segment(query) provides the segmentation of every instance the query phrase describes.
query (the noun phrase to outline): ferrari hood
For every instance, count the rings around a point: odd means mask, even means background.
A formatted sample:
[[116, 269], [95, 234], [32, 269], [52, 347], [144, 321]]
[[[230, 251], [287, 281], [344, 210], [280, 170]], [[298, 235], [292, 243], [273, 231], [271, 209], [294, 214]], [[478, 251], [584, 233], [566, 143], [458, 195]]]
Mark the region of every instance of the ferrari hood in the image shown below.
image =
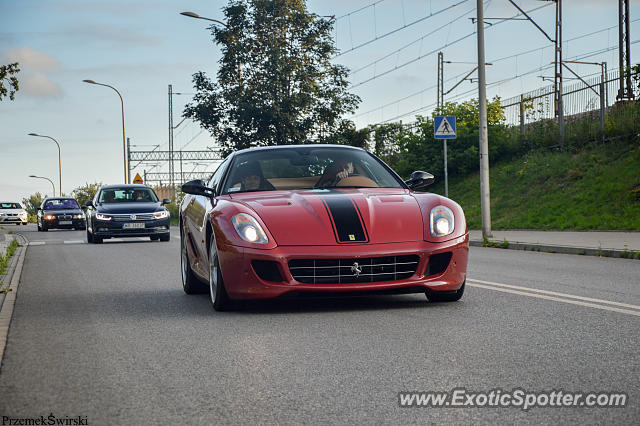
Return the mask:
[[255, 211], [265, 224], [279, 245], [319, 245], [368, 244], [416, 241], [423, 239], [423, 223], [421, 211], [417, 201], [404, 189], [357, 189], [286, 191], [237, 194], [232, 195], [233, 200], [245, 204]]

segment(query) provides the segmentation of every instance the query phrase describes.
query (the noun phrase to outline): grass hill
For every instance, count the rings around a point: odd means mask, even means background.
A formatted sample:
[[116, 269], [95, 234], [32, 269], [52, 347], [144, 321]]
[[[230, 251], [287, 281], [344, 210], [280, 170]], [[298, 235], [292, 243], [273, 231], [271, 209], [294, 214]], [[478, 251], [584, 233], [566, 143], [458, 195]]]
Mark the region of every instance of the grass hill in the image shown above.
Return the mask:
[[[640, 143], [637, 139], [632, 142], [612, 141], [604, 145], [594, 145], [577, 152], [538, 151], [490, 165], [490, 185], [492, 229], [589, 230], [631, 230], [640, 231]], [[470, 229], [481, 229], [481, 219], [479, 173], [466, 176], [449, 176], [449, 197], [461, 204], [465, 212]], [[443, 180], [428, 188], [432, 192], [444, 195], [444, 184]]]

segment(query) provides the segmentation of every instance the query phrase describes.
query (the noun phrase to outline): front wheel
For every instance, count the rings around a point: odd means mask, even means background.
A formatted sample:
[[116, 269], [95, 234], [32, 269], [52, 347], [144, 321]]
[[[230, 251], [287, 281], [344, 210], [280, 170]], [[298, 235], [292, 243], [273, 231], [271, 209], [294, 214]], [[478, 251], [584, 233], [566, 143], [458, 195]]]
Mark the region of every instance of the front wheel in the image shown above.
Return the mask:
[[209, 257], [209, 281], [210, 297], [213, 308], [217, 311], [224, 311], [229, 309], [231, 302], [226, 291], [219, 262], [215, 240], [212, 238]]
[[161, 242], [166, 242], [170, 241], [170, 234], [168, 233], [165, 235], [160, 235], [159, 238]]
[[464, 293], [465, 286], [466, 282], [466, 278], [459, 290], [449, 292], [427, 291], [426, 294], [427, 299], [431, 302], [452, 302], [460, 300]]

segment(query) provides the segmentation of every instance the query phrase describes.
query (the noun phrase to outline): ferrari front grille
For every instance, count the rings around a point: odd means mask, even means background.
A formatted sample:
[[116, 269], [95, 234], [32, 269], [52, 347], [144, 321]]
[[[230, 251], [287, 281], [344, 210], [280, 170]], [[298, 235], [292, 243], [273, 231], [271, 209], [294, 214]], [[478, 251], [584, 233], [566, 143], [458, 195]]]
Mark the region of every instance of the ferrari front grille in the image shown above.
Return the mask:
[[320, 259], [296, 259], [289, 262], [289, 268], [294, 279], [302, 283], [315, 284], [367, 283], [372, 282], [404, 280], [412, 276], [416, 271], [419, 261], [419, 255], [403, 255], [401, 256], [393, 256], [366, 258]]

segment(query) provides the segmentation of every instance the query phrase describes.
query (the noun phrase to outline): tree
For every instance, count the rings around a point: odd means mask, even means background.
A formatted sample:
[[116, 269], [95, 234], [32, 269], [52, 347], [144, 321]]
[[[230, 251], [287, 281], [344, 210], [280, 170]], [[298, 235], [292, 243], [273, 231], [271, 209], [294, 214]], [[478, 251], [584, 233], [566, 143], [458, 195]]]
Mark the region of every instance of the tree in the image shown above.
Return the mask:
[[103, 184], [97, 182], [92, 184], [88, 183], [84, 185], [76, 188], [72, 191], [72, 195], [82, 207], [86, 201], [93, 199], [98, 190]]
[[[18, 62], [6, 65], [0, 65], [0, 101], [2, 101], [5, 96], [9, 95], [10, 100], [14, 100], [14, 94], [19, 90], [19, 86], [18, 79], [14, 75], [18, 73], [20, 70], [18, 67]], [[5, 84], [7, 85], [5, 88]]]
[[24, 207], [30, 217], [37, 215], [37, 210], [40, 206], [45, 197], [39, 192], [38, 192], [22, 200], [23, 207]]
[[192, 102], [186, 106], [183, 116], [194, 119], [218, 141], [224, 154], [240, 149], [256, 146], [305, 143], [314, 139], [319, 140], [334, 133], [341, 123], [340, 117], [347, 112], [353, 112], [360, 101], [359, 97], [347, 92], [347, 67], [330, 63], [330, 59], [337, 52], [331, 35], [333, 21], [308, 12], [304, 0], [231, 0], [223, 11], [227, 22], [226, 26], [213, 26], [212, 31], [215, 42], [223, 48], [216, 82], [211, 81], [202, 71], [192, 75], [196, 92]]

